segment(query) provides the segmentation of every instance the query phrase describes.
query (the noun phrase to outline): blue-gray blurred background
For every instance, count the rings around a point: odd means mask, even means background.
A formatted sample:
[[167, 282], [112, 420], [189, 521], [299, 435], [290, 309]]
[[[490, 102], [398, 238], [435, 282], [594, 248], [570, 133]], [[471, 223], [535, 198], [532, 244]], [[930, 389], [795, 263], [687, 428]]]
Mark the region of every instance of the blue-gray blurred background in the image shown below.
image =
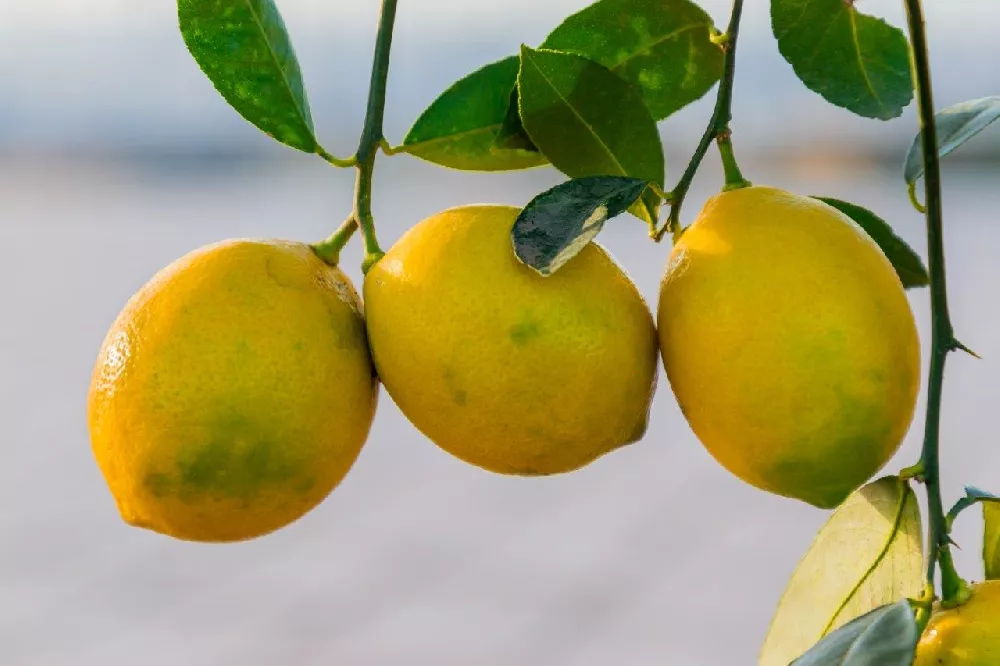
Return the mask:
[[[0, 443], [0, 662], [5, 666], [258, 666], [604, 666], [753, 664], [784, 582], [827, 514], [747, 487], [713, 463], [687, 428], [663, 380], [647, 438], [572, 475], [541, 479], [503, 479], [464, 465], [436, 449], [409, 425], [384, 393], [371, 438], [351, 475], [324, 504], [296, 524], [258, 541], [227, 546], [180, 543], [123, 525], [89, 452], [84, 406], [91, 365], [105, 330], [129, 295], [163, 265], [203, 243], [234, 236], [278, 236], [309, 241], [325, 237], [349, 210], [353, 176], [274, 144], [227, 108], [187, 54], [175, 26], [174, 5], [166, 0], [0, 0]], [[764, 0], [752, 0], [745, 9], [733, 128], [744, 171], [756, 182], [847, 199], [876, 210], [923, 254], [922, 221], [908, 204], [898, 167], [916, 127], [912, 109], [890, 124], [856, 118], [801, 87], [771, 39]], [[953, 314], [959, 336], [985, 358], [954, 357], [949, 367], [943, 421], [945, 490], [952, 499], [966, 482], [1000, 492], [998, 289], [1000, 285], [1000, 128], [947, 159], [945, 173], [947, 247]], [[476, 67], [534, 43], [587, 0], [401, 0], [390, 84], [387, 135], [398, 143], [412, 120], [448, 84]], [[361, 123], [378, 0], [284, 0], [280, 4], [297, 47], [322, 139], [338, 155], [352, 152]], [[495, 176], [447, 171], [401, 155], [378, 163], [375, 209], [386, 246], [419, 219], [447, 206], [475, 202], [523, 203], [561, 177], [550, 169]], [[1000, 10], [992, 0], [929, 0], [927, 10], [938, 105], [1000, 93]], [[652, 303], [668, 247], [650, 243], [640, 222], [622, 217], [601, 235]], [[661, 125], [672, 183], [685, 165], [710, 110], [712, 94]], [[958, 522], [959, 561], [968, 577], [980, 577], [978, 522], [971, 511]], [[688, 221], [721, 180], [711, 153], [685, 210]], [[902, 25], [899, 2], [859, 0], [858, 7]], [[929, 336], [926, 290], [911, 293], [925, 344]], [[919, 423], [889, 471], [916, 460]], [[720, 25], [726, 21], [728, 0], [703, 0]], [[357, 244], [347, 250], [343, 264], [359, 282]]]

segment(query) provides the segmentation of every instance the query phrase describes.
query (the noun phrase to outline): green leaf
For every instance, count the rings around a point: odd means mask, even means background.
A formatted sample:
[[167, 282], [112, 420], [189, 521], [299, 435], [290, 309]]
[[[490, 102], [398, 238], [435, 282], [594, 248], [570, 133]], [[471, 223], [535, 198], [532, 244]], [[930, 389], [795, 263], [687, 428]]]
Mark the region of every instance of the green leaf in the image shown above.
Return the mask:
[[913, 611], [908, 601], [902, 600], [893, 604], [880, 607], [854, 620], [824, 638], [804, 655], [792, 662], [792, 666], [911, 666], [919, 637], [919, 632]]
[[178, 0], [178, 14], [181, 33], [190, 52], [206, 75], [229, 104], [251, 123], [280, 142], [306, 152], [317, 152], [318, 146], [300, 68], [283, 21], [272, 0]]
[[520, 149], [538, 152], [538, 148], [534, 145], [524, 128], [520, 118], [518, 106], [518, 89], [516, 85], [511, 92], [509, 105], [504, 119], [494, 141], [494, 147], [500, 149]]
[[[942, 158], [954, 151], [1000, 117], [1000, 96], [993, 96], [964, 102], [948, 107], [935, 115], [938, 147], [938, 153]], [[924, 169], [923, 153], [920, 133], [914, 139], [905, 160], [904, 177], [908, 184], [912, 184], [923, 175]]]
[[[597, 175], [628, 176], [663, 185], [664, 175], [664, 156], [655, 121], [645, 106], [637, 89], [601, 65], [577, 55], [552, 51], [535, 50], [522, 46], [518, 85], [520, 96], [520, 114], [528, 135], [541, 152], [556, 168], [573, 178]], [[657, 221], [660, 198], [648, 191], [641, 203], [632, 207], [632, 212], [649, 223]]]
[[402, 150], [419, 158], [444, 166], [462, 170], [497, 171], [529, 168], [545, 164], [547, 160], [538, 153], [521, 150], [500, 150], [493, 146], [494, 139], [506, 116], [511, 92], [516, 83], [519, 66], [518, 57], [512, 56], [481, 68], [455, 83], [437, 98], [416, 121], [404, 140]]
[[605, 221], [624, 212], [639, 199], [648, 187], [648, 182], [641, 179], [611, 176], [593, 176], [568, 181], [538, 195], [521, 211], [512, 229], [512, 238], [516, 254], [521, 261], [544, 276], [550, 275], [579, 253], [599, 232]]
[[888, 223], [870, 211], [858, 205], [836, 199], [824, 197], [813, 197], [835, 208], [855, 221], [877, 244], [889, 260], [905, 288], [923, 287], [929, 285], [929, 274], [918, 254], [904, 241], [896, 235]]
[[1000, 502], [988, 501], [983, 503], [984, 531], [984, 543], [983, 554], [985, 577], [988, 581], [1000, 579]]
[[901, 31], [879, 19], [858, 12], [852, 0], [771, 0], [772, 27], [781, 53], [807, 87], [820, 94], [830, 102], [862, 116], [886, 120], [899, 116], [912, 99], [913, 89], [910, 71], [909, 46], [905, 36]]
[[966, 509], [978, 503], [995, 502], [1000, 502], [1000, 497], [971, 486], [965, 486], [965, 495], [958, 500], [956, 502], [946, 514], [946, 526], [949, 533], [955, 520], [960, 513]]
[[722, 48], [711, 40], [714, 27], [711, 17], [697, 5], [687, 0], [600, 0], [568, 18], [551, 33], [541, 45], [543, 49], [576, 53], [604, 66], [639, 89], [646, 104], [655, 119], [661, 120], [707, 93], [722, 75], [724, 55]]
[[[540, 48], [575, 53], [603, 65], [638, 88], [654, 119], [661, 120], [706, 94], [722, 75], [724, 55], [722, 48], [711, 40], [714, 27], [711, 17], [697, 5], [687, 0], [600, 0], [568, 18], [547, 37]], [[499, 146], [532, 149], [533, 145], [523, 131], [518, 111], [515, 89], [507, 117], [495, 143]]]
[[837, 509], [817, 535], [812, 545], [795, 570], [778, 606], [760, 655], [759, 666], [785, 666], [815, 643], [849, 621], [877, 607], [919, 594], [922, 589], [923, 565], [921, 523], [918, 503], [912, 490], [896, 476], [889, 476], [870, 483], [854, 493]]

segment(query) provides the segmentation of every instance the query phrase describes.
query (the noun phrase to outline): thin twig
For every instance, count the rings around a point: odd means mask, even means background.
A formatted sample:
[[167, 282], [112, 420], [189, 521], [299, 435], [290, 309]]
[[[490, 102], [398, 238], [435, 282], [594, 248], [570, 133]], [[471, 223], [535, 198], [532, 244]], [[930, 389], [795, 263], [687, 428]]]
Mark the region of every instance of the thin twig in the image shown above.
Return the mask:
[[383, 254], [375, 235], [374, 220], [371, 207], [373, 175], [376, 155], [384, 142], [383, 123], [390, 54], [397, 0], [383, 0], [381, 9], [374, 54], [368, 102], [365, 122], [356, 156], [357, 177], [353, 216], [361, 231], [365, 246], [365, 255], [363, 266], [365, 273]]
[[[724, 67], [718, 90], [715, 107], [710, 120], [688, 165], [674, 189], [669, 193], [671, 208], [667, 221], [660, 230], [653, 235], [654, 240], [660, 241], [667, 232], [678, 232], [680, 227], [680, 213], [684, 200], [702, 161], [713, 142], [723, 137], [729, 142], [730, 131], [732, 92], [735, 74], [736, 50], [743, 4], [743, 0], [734, 0], [730, 19], [726, 33], [718, 38], [724, 51]], [[727, 186], [739, 187], [739, 183], [731, 183], [727, 182]], [[731, 142], [727, 146], [731, 158]], [[731, 170], [727, 168], [727, 179]], [[734, 174], [740, 171], [736, 168]]]

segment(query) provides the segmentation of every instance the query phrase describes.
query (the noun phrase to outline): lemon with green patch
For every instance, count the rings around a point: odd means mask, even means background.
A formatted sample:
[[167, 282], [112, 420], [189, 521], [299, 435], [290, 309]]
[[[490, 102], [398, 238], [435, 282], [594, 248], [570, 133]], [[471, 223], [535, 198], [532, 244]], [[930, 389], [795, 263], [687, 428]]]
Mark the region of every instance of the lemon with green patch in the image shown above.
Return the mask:
[[234, 541], [266, 534], [297, 519], [323, 500], [348, 472], [366, 440], [376, 407], [377, 383], [368, 351], [361, 304], [347, 277], [338, 269], [324, 264], [307, 245], [289, 242], [236, 240], [200, 248], [163, 269], [131, 299], [108, 332], [94, 369], [88, 400], [88, 416], [93, 452], [126, 522], [189, 541]]
[[375, 364], [389, 394], [412, 423], [440, 447], [466, 461], [501, 474], [542, 475], [571, 471], [643, 435], [655, 383], [656, 337], [651, 314], [632, 282], [601, 247], [591, 242], [550, 277], [542, 277], [516, 259], [510, 234], [519, 209], [505, 206], [465, 206], [440, 213], [412, 227], [368, 273], [364, 285], [368, 331]]
[[727, 469], [753, 486], [829, 509], [837, 505], [882, 467], [897, 450], [913, 418], [920, 380], [920, 352], [915, 322], [901, 282], [879, 247], [851, 219], [825, 203], [769, 187], [747, 187], [722, 193], [709, 200], [695, 222], [683, 233], [672, 252], [661, 284], [658, 319], [661, 352], [670, 383], [686, 418], [703, 445]]

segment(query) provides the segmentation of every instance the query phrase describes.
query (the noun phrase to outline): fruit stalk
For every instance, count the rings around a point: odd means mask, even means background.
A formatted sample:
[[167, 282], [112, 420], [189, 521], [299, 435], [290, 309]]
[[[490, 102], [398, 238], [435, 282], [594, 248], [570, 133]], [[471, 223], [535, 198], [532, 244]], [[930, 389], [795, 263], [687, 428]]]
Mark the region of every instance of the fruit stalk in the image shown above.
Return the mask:
[[920, 0], [904, 0], [912, 48], [912, 58], [924, 163], [925, 212], [932, 313], [932, 334], [924, 440], [919, 465], [927, 493], [930, 518], [928, 543], [929, 549], [926, 576], [927, 584], [933, 589], [937, 563], [942, 567], [942, 601], [946, 604], [955, 600], [966, 586], [955, 570], [949, 546], [949, 537], [941, 498], [939, 464], [940, 416], [944, 371], [947, 354], [957, 347], [948, 307], [942, 221], [941, 181], [934, 107], [923, 11]]
[[658, 243], [668, 231], [675, 234], [680, 231], [680, 213], [683, 202], [702, 161], [713, 141], [719, 141], [726, 170], [726, 189], [733, 189], [750, 184], [742, 177], [732, 152], [731, 133], [729, 126], [731, 119], [732, 88], [734, 83], [737, 42], [744, 0], [734, 0], [730, 18], [726, 33], [717, 38], [724, 51], [724, 66], [713, 114], [688, 165], [674, 189], [669, 193], [667, 199], [672, 206], [667, 221], [663, 227], [652, 236]]
[[331, 266], [338, 266], [340, 258], [340, 252], [353, 235], [357, 228], [357, 223], [353, 214], [343, 222], [333, 234], [323, 241], [313, 244], [312, 247], [316, 254], [326, 263]]

